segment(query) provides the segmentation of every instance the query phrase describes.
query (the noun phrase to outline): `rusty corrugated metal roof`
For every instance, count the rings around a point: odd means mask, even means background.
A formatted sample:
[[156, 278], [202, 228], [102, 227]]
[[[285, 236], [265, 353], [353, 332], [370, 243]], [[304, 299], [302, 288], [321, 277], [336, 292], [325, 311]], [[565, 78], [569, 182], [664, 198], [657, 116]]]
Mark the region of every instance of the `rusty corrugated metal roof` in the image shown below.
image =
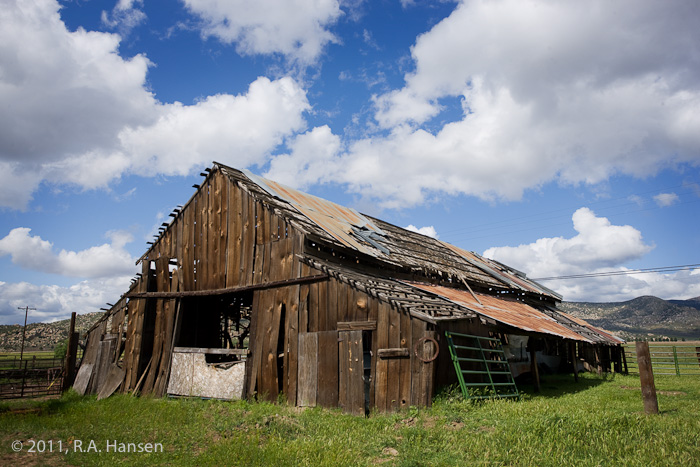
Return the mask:
[[[466, 307], [481, 315], [511, 326], [527, 331], [550, 334], [569, 339], [591, 343], [592, 341], [563, 326], [549, 316], [534, 308], [522, 302], [502, 299], [493, 295], [478, 294], [472, 295], [469, 291], [424, 283], [403, 282], [416, 288], [433, 293]], [[475, 296], [479, 298], [478, 302]]]
[[[432, 267], [440, 273], [444, 272], [494, 287], [508, 288], [548, 296], [557, 300], [563, 299], [560, 295], [526, 278], [525, 275], [497, 262], [442, 241], [425, 237], [395, 226], [388, 226], [383, 221], [371, 219], [355, 210], [300, 191], [271, 180], [260, 177], [247, 170], [239, 172], [267, 195], [287, 203], [289, 209], [298, 213], [340, 245], [393, 264], [428, 270]], [[414, 248], [415, 243], [423, 241], [419, 244], [424, 248]], [[384, 225], [388, 232], [382, 230], [378, 225]]]
[[560, 295], [535, 282], [511, 272], [498, 263], [471, 252], [445, 242], [440, 242], [446, 247], [461, 256], [471, 264], [481, 269], [485, 272], [501, 281], [510, 287], [543, 295], [549, 295], [559, 300], [563, 299]]
[[302, 214], [320, 227], [342, 244], [372, 256], [378, 256], [380, 250], [371, 246], [360, 243], [358, 238], [353, 233], [353, 227], [371, 231], [381, 235], [385, 235], [373, 222], [352, 208], [345, 207], [332, 202], [300, 191], [258, 176], [249, 171], [245, 170], [243, 172], [248, 178], [266, 191], [271, 195], [284, 200], [291, 204]]
[[625, 341], [614, 335], [606, 331], [599, 328], [594, 327], [584, 320], [573, 316], [569, 314], [557, 309], [557, 312], [562, 315], [578, 324], [587, 328], [593, 331], [601, 334], [611, 340], [621, 344], [625, 343]]

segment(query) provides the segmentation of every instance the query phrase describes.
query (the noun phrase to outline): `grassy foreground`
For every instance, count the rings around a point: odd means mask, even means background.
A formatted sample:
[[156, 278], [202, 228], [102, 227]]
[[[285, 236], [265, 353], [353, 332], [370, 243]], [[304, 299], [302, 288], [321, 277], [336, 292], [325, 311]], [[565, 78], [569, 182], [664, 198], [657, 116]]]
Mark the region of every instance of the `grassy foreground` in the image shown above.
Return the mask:
[[[360, 418], [342, 414], [339, 410], [313, 409], [301, 410], [282, 404], [139, 398], [121, 394], [101, 401], [68, 393], [61, 400], [0, 403], [0, 465], [312, 465], [534, 465], [700, 465], [700, 379], [696, 377], [658, 377], [656, 382], [661, 415], [644, 415], [638, 377], [617, 375], [604, 378], [584, 374], [577, 385], [570, 376], [546, 376], [541, 394], [526, 393], [522, 401], [491, 401], [471, 403], [446, 392], [437, 397], [432, 408]], [[162, 443], [163, 452], [106, 452], [109, 443], [115, 450], [128, 448], [127, 443]], [[77, 441], [87, 450], [91, 440], [100, 452], [73, 452]], [[44, 453], [31, 453], [26, 450], [44, 440]], [[12, 449], [13, 441], [22, 441], [22, 452], [15, 453]], [[59, 440], [67, 454], [57, 453]], [[53, 452], [49, 452], [49, 441], [53, 442]]]

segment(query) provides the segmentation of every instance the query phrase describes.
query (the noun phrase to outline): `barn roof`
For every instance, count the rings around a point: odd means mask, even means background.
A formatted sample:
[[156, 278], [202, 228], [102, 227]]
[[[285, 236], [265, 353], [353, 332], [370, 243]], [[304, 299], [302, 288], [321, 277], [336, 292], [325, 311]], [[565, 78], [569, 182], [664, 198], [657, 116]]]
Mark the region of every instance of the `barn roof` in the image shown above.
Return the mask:
[[[529, 332], [539, 333], [591, 343], [619, 344], [623, 341], [578, 319], [565, 315], [551, 306], [562, 297], [549, 289], [527, 278], [525, 274], [503, 264], [450, 244], [407, 230], [354, 210], [263, 178], [247, 171], [239, 171], [217, 163], [216, 167], [255, 198], [264, 202], [295, 227], [317, 241], [327, 246], [353, 251], [378, 263], [416, 272], [416, 276], [438, 276], [451, 283], [450, 287], [426, 282], [399, 280], [388, 274], [375, 274], [366, 269], [359, 270], [350, 264], [345, 265], [316, 258], [301, 258], [309, 265], [376, 297], [390, 302], [398, 308], [426, 321], [433, 322], [477, 317]], [[520, 300], [519, 296], [526, 294], [544, 301], [541, 306], [535, 307]], [[481, 289], [501, 292], [499, 296], [472, 291], [468, 283], [479, 285]]]
[[[318, 257], [303, 256], [299, 258], [310, 266], [383, 300], [419, 319], [433, 323], [478, 317], [485, 322], [496, 323], [528, 332], [546, 334], [591, 343], [620, 344], [622, 340], [581, 320], [565, 314], [556, 309], [556, 303], [563, 298], [555, 292], [527, 278], [525, 274], [501, 263], [439, 240], [405, 229], [337, 204], [263, 178], [246, 171], [240, 171], [215, 162], [212, 171], [219, 171], [255, 199], [261, 202], [315, 244], [322, 245], [333, 253], [343, 251], [346, 255], [345, 261], [330, 262]], [[152, 246], [138, 261], [150, 255]], [[348, 262], [347, 253], [355, 256]]]
[[448, 280], [467, 281], [484, 287], [523, 292], [544, 296], [553, 300], [562, 300], [560, 295], [529, 279], [522, 273], [505, 265], [433, 238], [407, 230], [340, 205], [263, 178], [246, 171], [239, 171], [218, 163], [216, 167], [237, 182], [257, 199], [263, 199], [275, 208], [276, 212], [292, 222], [296, 227], [325, 244], [353, 251], [386, 265], [428, 275], [432, 274]]

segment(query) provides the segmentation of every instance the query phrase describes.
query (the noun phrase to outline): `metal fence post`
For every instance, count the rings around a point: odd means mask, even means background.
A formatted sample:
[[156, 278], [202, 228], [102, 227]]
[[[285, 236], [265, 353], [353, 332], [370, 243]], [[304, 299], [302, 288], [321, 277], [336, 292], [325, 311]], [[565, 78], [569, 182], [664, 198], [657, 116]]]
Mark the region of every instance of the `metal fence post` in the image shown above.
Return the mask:
[[675, 345], [671, 348], [673, 349], [674, 365], [675, 363], [676, 374], [677, 376], [681, 376], [679, 364], [678, 359], [676, 346]]
[[27, 370], [28, 361], [25, 361], [24, 369], [22, 373], [21, 392], [21, 393], [20, 397], [23, 398], [24, 396], [25, 383]]

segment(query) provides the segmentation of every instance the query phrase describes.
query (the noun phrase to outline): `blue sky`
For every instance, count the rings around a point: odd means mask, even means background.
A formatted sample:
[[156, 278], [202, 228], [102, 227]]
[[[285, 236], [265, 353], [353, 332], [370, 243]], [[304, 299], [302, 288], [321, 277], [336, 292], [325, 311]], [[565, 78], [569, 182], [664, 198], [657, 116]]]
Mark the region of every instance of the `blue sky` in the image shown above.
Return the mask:
[[[253, 172], [504, 262], [536, 278], [700, 263], [700, 27], [700, 5], [693, 0], [550, 1], [274, 0], [186, 1], [8, 0], [0, 12], [0, 324], [20, 323], [23, 305], [36, 308], [29, 321], [49, 321], [95, 310], [119, 298], [136, 272], [135, 262], [170, 211], [189, 199], [203, 169], [216, 161]], [[699, 269], [671, 272], [542, 282], [572, 301], [623, 301], [645, 294], [684, 299], [700, 295]]]

